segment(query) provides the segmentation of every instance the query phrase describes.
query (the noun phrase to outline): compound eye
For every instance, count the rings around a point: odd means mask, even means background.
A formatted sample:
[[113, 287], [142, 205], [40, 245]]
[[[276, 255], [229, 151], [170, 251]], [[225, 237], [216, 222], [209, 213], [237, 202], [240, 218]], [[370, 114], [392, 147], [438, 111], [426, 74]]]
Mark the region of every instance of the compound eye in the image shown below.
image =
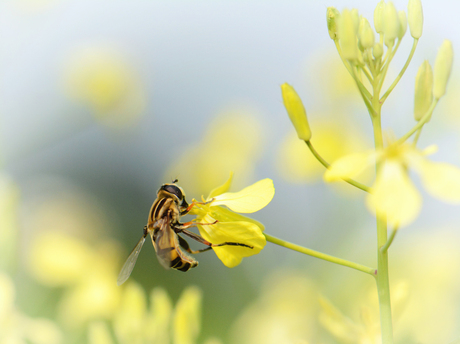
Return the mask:
[[184, 198], [182, 190], [177, 186], [173, 184], [166, 184], [162, 186], [162, 189], [178, 197], [179, 200], [181, 200]]

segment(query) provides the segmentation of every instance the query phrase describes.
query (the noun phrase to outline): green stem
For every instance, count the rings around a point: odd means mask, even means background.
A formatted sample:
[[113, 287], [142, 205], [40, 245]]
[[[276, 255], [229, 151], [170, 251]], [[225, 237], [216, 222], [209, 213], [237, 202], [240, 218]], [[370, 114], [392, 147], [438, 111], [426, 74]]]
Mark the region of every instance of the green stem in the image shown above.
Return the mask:
[[[380, 249], [384, 247], [388, 240], [387, 233], [387, 224], [385, 216], [377, 212], [376, 216], [377, 222], [377, 245], [378, 273], [376, 279], [379, 299], [381, 331], [382, 337], [382, 344], [393, 344], [393, 336], [392, 317], [390, 293], [389, 280], [388, 257], [388, 251]], [[378, 116], [374, 118], [372, 122], [374, 131], [375, 150], [381, 150], [383, 147], [383, 141], [380, 116], [381, 112], [381, 104], [378, 100], [378, 92], [375, 98], [377, 101], [373, 104]], [[376, 172], [377, 174], [381, 167], [380, 161], [376, 166]]]
[[425, 125], [429, 120], [436, 106], [439, 99], [434, 99], [434, 100], [424, 116], [420, 119], [416, 125], [404, 135], [399, 139], [397, 141], [398, 144], [402, 144], [404, 142], [411, 136]]
[[356, 75], [354, 71], [354, 68], [347, 60], [343, 59], [340, 46], [338, 42], [338, 40], [334, 40], [338, 53], [344, 65], [347, 69], [348, 71], [355, 81], [357, 85], [359, 90], [363, 97], [369, 99], [371, 96], [370, 92], [369, 92]]
[[333, 263], [351, 268], [371, 275], [375, 277], [377, 273], [377, 270], [363, 265], [346, 260], [329, 255], [291, 243], [264, 233], [267, 240], [272, 243], [295, 251]]
[[419, 128], [421, 129], [418, 129], [416, 133], [412, 144], [413, 144], [414, 148], [417, 144], [422, 131], [423, 127]]
[[384, 252], [388, 251], [388, 250], [392, 243], [397, 233], [398, 229], [396, 226], [391, 233], [390, 236], [385, 244], [385, 245], [380, 248], [381, 251]]
[[[310, 150], [315, 157], [325, 168], [329, 168], [330, 164], [323, 159], [315, 149], [311, 143], [311, 141], [305, 141]], [[369, 192], [370, 188], [369, 187], [358, 182], [352, 179], [347, 178], [342, 180], [366, 192]]]
[[407, 60], [401, 71], [388, 89], [382, 97], [381, 99], [381, 103], [384, 103], [386, 99], [402, 77], [411, 61], [412, 58], [415, 52], [418, 41], [418, 39], [414, 39], [413, 45], [411, 51]]

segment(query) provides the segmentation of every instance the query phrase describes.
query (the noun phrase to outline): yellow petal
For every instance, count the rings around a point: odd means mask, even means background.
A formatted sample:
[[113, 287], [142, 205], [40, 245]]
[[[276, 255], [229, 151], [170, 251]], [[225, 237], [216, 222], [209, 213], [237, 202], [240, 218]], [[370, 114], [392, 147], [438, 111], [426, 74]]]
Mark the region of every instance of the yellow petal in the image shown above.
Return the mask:
[[395, 225], [403, 226], [413, 221], [420, 212], [421, 204], [421, 197], [409, 178], [406, 171], [398, 162], [390, 161], [386, 161], [382, 167], [378, 175], [370, 193], [367, 198], [367, 205], [372, 212], [385, 214], [389, 222]]
[[[262, 231], [258, 226], [250, 222], [239, 221], [235, 222], [219, 222], [213, 225], [205, 226], [198, 225], [200, 233], [205, 239], [214, 244], [219, 244], [225, 242], [236, 242], [245, 244], [254, 247], [250, 248], [238, 246], [229, 246], [215, 247], [213, 249], [220, 260], [228, 267], [233, 267], [239, 264], [243, 258], [259, 253], [264, 247], [266, 243], [265, 237], [262, 233]], [[207, 215], [203, 220], [207, 222], [213, 222], [213, 218]]]
[[233, 173], [231, 170], [228, 180], [222, 185], [212, 190], [207, 198], [208, 200], [212, 198], [222, 194], [228, 191], [230, 188], [232, 181], [233, 177]]
[[[256, 220], [251, 218], [234, 212], [226, 208], [220, 206], [216, 206], [211, 208], [210, 216], [214, 219], [220, 222], [236, 222], [241, 221], [246, 222], [250, 222], [254, 224], [260, 228], [263, 233], [265, 228], [263, 224]], [[196, 220], [199, 222], [207, 222], [209, 221]]]
[[173, 336], [174, 338], [173, 343], [178, 344], [193, 344], [197, 342], [196, 340], [199, 334], [201, 327], [201, 314], [202, 294], [201, 290], [194, 286], [190, 286], [183, 292], [176, 306], [173, 322]]
[[267, 178], [257, 182], [253, 185], [249, 186], [238, 192], [232, 193], [225, 193], [216, 197], [212, 204], [213, 206], [220, 205], [224, 205], [236, 212], [243, 213], [251, 213], [259, 210], [266, 206], [273, 198], [275, 191], [272, 179]]
[[172, 315], [172, 303], [170, 298], [164, 289], [160, 287], [157, 287], [150, 292], [150, 309], [146, 321], [149, 326], [145, 326], [145, 342], [148, 343], [163, 344], [170, 343], [170, 330], [169, 326]]
[[419, 171], [421, 175], [425, 188], [434, 196], [446, 201], [455, 203], [460, 202], [460, 169], [448, 163], [437, 163], [426, 161], [420, 167]]
[[120, 307], [114, 318], [113, 324], [115, 333], [119, 342], [136, 342], [136, 340], [142, 338], [143, 321], [146, 315], [146, 297], [145, 292], [141, 286], [134, 282], [130, 281], [126, 286], [122, 298]]
[[358, 175], [364, 171], [368, 166], [372, 164], [374, 155], [368, 152], [362, 153], [356, 153], [344, 156], [345, 157], [340, 158], [331, 164], [328, 169], [324, 175], [324, 181], [329, 182], [340, 180], [346, 178], [352, 178]]
[[322, 310], [319, 317], [320, 323], [330, 332], [337, 338], [341, 341], [347, 343], [357, 343], [361, 336], [362, 331], [359, 325], [355, 324], [351, 319], [347, 317], [328, 300], [321, 296], [319, 300]]

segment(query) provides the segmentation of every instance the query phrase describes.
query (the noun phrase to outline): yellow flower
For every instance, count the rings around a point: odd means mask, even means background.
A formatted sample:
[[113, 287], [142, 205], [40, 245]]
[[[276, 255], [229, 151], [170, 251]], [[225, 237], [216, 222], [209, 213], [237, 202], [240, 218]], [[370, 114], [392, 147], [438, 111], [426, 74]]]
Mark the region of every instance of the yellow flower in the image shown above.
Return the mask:
[[159, 287], [154, 289], [150, 292], [150, 305], [147, 307], [147, 298], [144, 289], [137, 283], [129, 281], [123, 289], [122, 302], [113, 315], [113, 321], [109, 323], [96, 320], [89, 324], [87, 336], [89, 344], [111, 344], [115, 343], [124, 344], [167, 344], [171, 343], [178, 344], [192, 344], [196, 343], [201, 330], [201, 316], [202, 294], [201, 290], [195, 286], [189, 286], [184, 289], [175, 307], [167, 293], [164, 289]]
[[[271, 179], [264, 179], [235, 193], [227, 192], [230, 187], [233, 175], [231, 174], [227, 182], [212, 191], [206, 200], [207, 204], [198, 205], [192, 208], [191, 214], [198, 215], [196, 219], [197, 223], [208, 223], [212, 225], [197, 225], [200, 233], [204, 239], [214, 244], [219, 244], [225, 242], [238, 242], [253, 247], [231, 246], [214, 247], [213, 250], [221, 261], [228, 267], [233, 267], [239, 264], [243, 257], [247, 257], [259, 253], [265, 246], [266, 240], [263, 234], [264, 227], [261, 223], [257, 221], [236, 213], [253, 213], [263, 208], [272, 200], [275, 190]], [[222, 207], [227, 206], [229, 209]]]
[[426, 189], [433, 195], [446, 201], [455, 203], [460, 202], [460, 169], [449, 164], [429, 161], [425, 156], [435, 150], [433, 146], [422, 151], [407, 143], [401, 144], [394, 143], [382, 150], [352, 154], [339, 159], [333, 163], [325, 174], [324, 179], [329, 182], [345, 178], [354, 178], [375, 162], [381, 164], [374, 183], [367, 198], [367, 204], [370, 210], [387, 217], [388, 221], [394, 225], [399, 226], [407, 225], [415, 219], [421, 210], [421, 196], [409, 178], [408, 169], [413, 169], [419, 174]]

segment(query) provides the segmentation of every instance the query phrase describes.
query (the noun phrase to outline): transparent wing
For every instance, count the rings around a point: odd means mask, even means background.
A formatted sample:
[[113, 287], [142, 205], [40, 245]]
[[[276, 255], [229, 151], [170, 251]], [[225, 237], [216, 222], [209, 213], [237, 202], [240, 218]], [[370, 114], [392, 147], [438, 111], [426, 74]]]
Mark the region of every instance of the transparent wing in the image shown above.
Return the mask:
[[170, 269], [172, 260], [176, 258], [177, 256], [176, 248], [178, 244], [177, 241], [177, 237], [173, 230], [170, 228], [169, 224], [166, 220], [162, 225], [156, 236], [155, 240], [152, 239], [153, 244], [159, 261], [166, 269]]
[[130, 254], [123, 266], [118, 277], [117, 281], [117, 285], [119, 286], [125, 282], [129, 277], [131, 274], [137, 260], [139, 254], [145, 241], [146, 236], [144, 235], [139, 241]]

